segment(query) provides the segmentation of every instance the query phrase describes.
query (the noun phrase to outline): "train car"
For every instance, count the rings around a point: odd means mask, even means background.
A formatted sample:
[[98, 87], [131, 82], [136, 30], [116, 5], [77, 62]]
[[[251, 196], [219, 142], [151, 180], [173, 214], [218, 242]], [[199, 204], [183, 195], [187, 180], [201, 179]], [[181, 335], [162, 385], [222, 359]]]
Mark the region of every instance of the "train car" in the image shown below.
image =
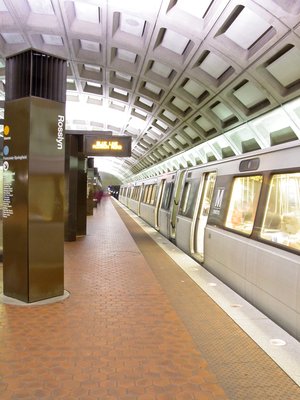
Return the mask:
[[144, 184], [141, 182], [136, 182], [138, 183], [134, 183], [132, 190], [129, 194], [130, 196], [127, 201], [128, 203], [128, 208], [132, 210], [134, 212], [139, 216], [140, 216], [140, 209], [141, 201], [141, 197], [143, 193]]
[[156, 228], [165, 236], [169, 239], [175, 238], [176, 226], [176, 218], [178, 211], [179, 201], [181, 193], [182, 180], [184, 175], [184, 171], [171, 172], [173, 173], [166, 174], [161, 177], [162, 190], [160, 207], [159, 205], [157, 212], [158, 219]]
[[160, 205], [161, 193], [161, 178], [154, 177], [156, 178], [151, 178], [145, 181], [144, 184], [142, 193], [140, 201], [140, 217], [144, 220], [149, 224], [157, 229], [158, 228], [157, 215], [157, 210]]
[[300, 221], [300, 145], [294, 144], [258, 152], [255, 156], [240, 158], [224, 164], [218, 171], [211, 206], [204, 237], [204, 266], [215, 275], [298, 339], [300, 338]]
[[128, 206], [128, 200], [130, 197], [131, 192], [132, 184], [124, 184], [126, 185], [121, 185], [119, 195], [119, 201], [126, 206]]
[[185, 173], [182, 185], [182, 190], [178, 212], [176, 219], [175, 242], [177, 246], [188, 254], [191, 255], [199, 261], [203, 261], [204, 251], [204, 230], [206, 226], [213, 191], [216, 177], [217, 169], [216, 165], [210, 165], [206, 167], [196, 167], [192, 169], [188, 169]]
[[[144, 182], [144, 192], [141, 198], [141, 217], [175, 243], [180, 248], [199, 262], [212, 273], [294, 336], [300, 338], [300, 185], [300, 141], [297, 141], [223, 160], [164, 175]], [[142, 209], [153, 200], [151, 213]], [[156, 187], [154, 198], [150, 192], [151, 184]]]

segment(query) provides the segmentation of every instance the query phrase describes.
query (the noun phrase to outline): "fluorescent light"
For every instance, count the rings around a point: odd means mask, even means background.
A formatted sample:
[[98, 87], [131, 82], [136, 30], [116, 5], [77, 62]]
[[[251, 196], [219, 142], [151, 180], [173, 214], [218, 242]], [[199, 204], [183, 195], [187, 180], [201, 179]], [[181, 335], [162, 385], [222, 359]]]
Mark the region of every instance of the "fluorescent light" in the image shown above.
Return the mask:
[[99, 88], [101, 87], [101, 84], [99, 83], [94, 82], [90, 81], [88, 81], [86, 82], [88, 86], [91, 86]]

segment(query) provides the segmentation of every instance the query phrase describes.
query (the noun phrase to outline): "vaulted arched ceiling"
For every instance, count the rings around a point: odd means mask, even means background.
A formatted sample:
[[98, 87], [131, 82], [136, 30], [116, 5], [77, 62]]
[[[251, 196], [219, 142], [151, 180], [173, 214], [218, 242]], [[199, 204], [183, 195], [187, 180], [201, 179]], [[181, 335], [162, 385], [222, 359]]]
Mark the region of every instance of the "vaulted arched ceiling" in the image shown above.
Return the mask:
[[[300, 105], [290, 102], [300, 96], [300, 4], [298, 0], [101, 0], [0, 0], [0, 97], [4, 100], [5, 74], [5, 58], [30, 47], [68, 59], [67, 103], [66, 107], [67, 129], [90, 130], [110, 130], [117, 134], [133, 136], [132, 157], [121, 159], [98, 159], [99, 167], [122, 178], [138, 174], [156, 164], [165, 163], [176, 155], [188, 164], [209, 161], [211, 157], [220, 158], [272, 144], [278, 138], [289, 140], [299, 137]], [[184, 156], [185, 152], [196, 146], [197, 152]]]

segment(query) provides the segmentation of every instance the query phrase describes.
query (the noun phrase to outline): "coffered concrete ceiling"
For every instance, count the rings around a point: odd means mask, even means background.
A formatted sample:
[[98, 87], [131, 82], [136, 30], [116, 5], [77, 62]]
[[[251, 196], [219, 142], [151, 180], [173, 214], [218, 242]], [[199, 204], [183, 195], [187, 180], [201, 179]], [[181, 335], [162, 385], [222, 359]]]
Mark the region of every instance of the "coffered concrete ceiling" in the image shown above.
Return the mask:
[[[90, 130], [110, 130], [117, 134], [132, 136], [132, 158], [98, 160], [98, 166], [122, 178], [141, 173], [150, 167], [164, 162], [197, 146], [197, 152], [188, 156], [191, 163], [208, 162], [212, 157], [220, 158], [246, 151], [256, 142], [258, 147], [270, 145], [272, 133], [265, 124], [257, 136], [259, 117], [279, 108], [283, 115], [275, 114], [279, 122], [272, 128], [274, 132], [290, 129], [287, 134], [300, 138], [298, 123], [284, 106], [300, 96], [300, 0], [294, 0], [125, 0], [0, 0], [0, 94], [4, 100], [5, 80], [5, 57], [31, 47], [68, 59], [67, 103], [66, 107], [67, 129]], [[219, 137], [215, 148], [211, 143], [207, 151], [204, 145]], [[282, 123], [288, 113], [291, 122]], [[292, 110], [298, 116], [298, 106]]]

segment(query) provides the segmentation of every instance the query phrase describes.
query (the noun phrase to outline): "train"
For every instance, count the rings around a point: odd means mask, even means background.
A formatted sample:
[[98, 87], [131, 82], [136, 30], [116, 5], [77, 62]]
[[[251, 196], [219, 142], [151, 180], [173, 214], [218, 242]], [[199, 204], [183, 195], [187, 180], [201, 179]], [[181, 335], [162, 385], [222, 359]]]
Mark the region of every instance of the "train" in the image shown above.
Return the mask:
[[214, 275], [297, 339], [300, 341], [300, 140], [287, 143], [234, 157], [230, 157], [144, 179], [121, 184], [118, 200], [176, 245]]

